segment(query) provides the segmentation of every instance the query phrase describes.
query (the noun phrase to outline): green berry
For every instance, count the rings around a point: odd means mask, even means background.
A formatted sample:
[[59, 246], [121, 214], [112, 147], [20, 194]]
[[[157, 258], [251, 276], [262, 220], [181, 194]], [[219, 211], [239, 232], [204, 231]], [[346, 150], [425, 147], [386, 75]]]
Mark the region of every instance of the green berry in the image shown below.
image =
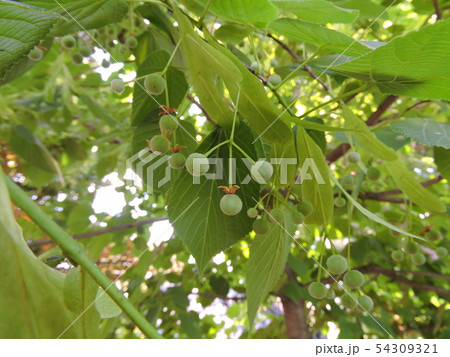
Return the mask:
[[161, 75], [154, 73], [147, 76], [144, 81], [144, 86], [147, 91], [152, 95], [161, 95], [164, 91], [166, 87], [166, 81]]
[[301, 213], [306, 217], [312, 214], [312, 213], [314, 209], [312, 203], [308, 201], [305, 200], [297, 204], [297, 210]]
[[122, 54], [127, 54], [129, 51], [129, 49], [127, 45], [125, 44], [120, 44], [118, 48], [119, 53]]
[[367, 177], [371, 180], [375, 181], [379, 179], [381, 176], [381, 172], [378, 168], [374, 167], [371, 167], [367, 169]]
[[350, 309], [355, 309], [358, 305], [357, 299], [352, 295], [348, 293], [345, 293], [345, 294], [341, 296], [341, 302], [344, 307]]
[[254, 232], [259, 235], [264, 235], [268, 233], [270, 229], [270, 225], [268, 221], [265, 219], [261, 219], [263, 218], [259, 219], [256, 219], [253, 223], [252, 227]]
[[340, 196], [335, 198], [334, 203], [335, 206], [341, 208], [339, 207], [344, 207], [346, 204], [346, 199], [344, 197]]
[[75, 47], [76, 43], [76, 41], [74, 37], [70, 35], [66, 36], [64, 36], [61, 41], [63, 47], [67, 49], [70, 49]]
[[261, 72], [262, 71], [262, 67], [261, 63], [256, 62], [258, 61], [253, 61], [250, 66], [251, 68], [257, 72]]
[[333, 300], [336, 296], [335, 291], [330, 288], [327, 292], [327, 294], [326, 298], [330, 300]]
[[266, 184], [273, 174], [273, 167], [269, 162], [262, 160], [258, 160], [251, 168], [250, 172], [251, 176], [257, 183], [262, 184]]
[[282, 209], [277, 207], [275, 208], [274, 208], [270, 211], [268, 216], [270, 222], [275, 223], [283, 224], [285, 216], [285, 215]]
[[116, 43], [115, 44], [114, 40], [108, 40], [106, 43], [106, 47], [110, 49], [113, 49], [115, 47]]
[[229, 216], [233, 216], [237, 214], [242, 210], [242, 205], [243, 207], [242, 201], [238, 195], [234, 194], [225, 194], [227, 195], [223, 196], [220, 202], [220, 207], [223, 213]]
[[348, 264], [346, 259], [340, 255], [335, 254], [329, 257], [326, 262], [328, 270], [331, 274], [341, 274], [345, 272], [347, 270]]
[[28, 58], [33, 61], [38, 61], [42, 59], [43, 55], [42, 51], [37, 47], [36, 47], [32, 49], [28, 55]]
[[89, 57], [91, 54], [92, 53], [90, 48], [87, 46], [83, 45], [79, 47], [79, 51], [82, 56], [85, 57]]
[[185, 164], [186, 159], [184, 155], [178, 152], [179, 153], [176, 153], [172, 154], [168, 161], [169, 166], [174, 169], [178, 169], [182, 168]]
[[348, 154], [348, 161], [352, 163], [356, 163], [360, 161], [361, 159], [361, 157], [359, 153], [355, 152], [352, 152]]
[[419, 266], [425, 264], [426, 260], [426, 258], [424, 254], [418, 252], [412, 255], [411, 256], [411, 260], [413, 263], [414, 264]]
[[110, 66], [110, 62], [108, 60], [104, 59], [103, 60], [101, 64], [102, 67], [104, 68], [108, 68]]
[[432, 229], [425, 234], [425, 238], [430, 241], [433, 242], [440, 240], [442, 238], [440, 232], [434, 229]]
[[304, 223], [305, 217], [302, 213], [298, 212], [293, 212], [292, 216], [292, 220], [294, 224], [298, 225]]
[[436, 253], [439, 258], [443, 258], [447, 256], [448, 252], [448, 250], [444, 247], [439, 247], [436, 249]]
[[275, 57], [274, 59], [272, 59], [270, 63], [272, 67], [278, 67], [279, 63], [277, 59], [276, 61]]
[[400, 250], [396, 250], [391, 253], [391, 257], [394, 261], [399, 262], [403, 261], [404, 259], [404, 255], [402, 251]]
[[404, 252], [410, 255], [412, 255], [418, 253], [419, 249], [419, 247], [417, 243], [411, 241], [407, 241], [409, 242], [406, 242], [403, 248]]
[[164, 154], [169, 151], [170, 145], [170, 143], [166, 136], [159, 135], [155, 135], [150, 141], [150, 148], [152, 152], [159, 155], [160, 154]]
[[344, 175], [341, 180], [342, 184], [348, 187], [353, 186], [355, 182], [355, 180], [353, 176], [349, 175]]
[[351, 270], [353, 271], [350, 271], [345, 274], [343, 279], [344, 283], [348, 288], [355, 289], [359, 288], [364, 282], [364, 278], [363, 274], [356, 270]]
[[248, 217], [252, 218], [256, 218], [258, 216], [258, 212], [257, 209], [252, 207], [247, 210], [247, 213]]
[[137, 47], [138, 43], [137, 39], [134, 37], [128, 37], [125, 42], [127, 46], [131, 49], [133, 49]]
[[268, 80], [268, 82], [271, 86], [276, 87], [282, 82], [282, 80], [281, 76], [277, 74], [272, 74], [274, 75], [270, 75], [267, 80]]
[[81, 65], [83, 62], [83, 56], [78, 52], [74, 52], [72, 56], [72, 62], [76, 65]]
[[370, 297], [366, 295], [363, 295], [358, 297], [358, 303], [363, 310], [368, 312], [372, 310], [374, 306], [374, 302], [373, 301]]
[[172, 132], [176, 130], [178, 128], [179, 124], [176, 118], [170, 115], [163, 115], [160, 119], [159, 121], [159, 125], [160, 129], [164, 132]]
[[125, 86], [122, 80], [120, 79], [113, 79], [110, 83], [111, 88], [113, 92], [117, 94], [121, 94], [124, 92], [125, 88]]
[[324, 284], [317, 282], [312, 282], [308, 287], [308, 291], [311, 296], [316, 299], [324, 299], [327, 295], [327, 290]]
[[185, 164], [187, 170], [191, 175], [196, 176], [201, 176], [206, 173], [209, 169], [209, 163], [208, 159], [205, 155], [198, 153], [193, 153], [188, 156], [188, 157]]

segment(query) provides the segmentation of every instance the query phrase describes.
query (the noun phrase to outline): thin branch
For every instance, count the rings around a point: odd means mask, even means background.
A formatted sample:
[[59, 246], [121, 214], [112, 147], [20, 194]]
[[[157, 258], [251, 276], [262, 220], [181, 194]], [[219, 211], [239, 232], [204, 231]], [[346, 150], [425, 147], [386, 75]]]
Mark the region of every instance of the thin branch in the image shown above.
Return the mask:
[[217, 125], [216, 123], [210, 116], [204, 108], [191, 94], [187, 94], [187, 98], [200, 109], [208, 121], [215, 125]]
[[439, 0], [433, 0], [433, 4], [435, 9], [436, 19], [439, 20], [442, 18], [442, 15], [439, 3]]

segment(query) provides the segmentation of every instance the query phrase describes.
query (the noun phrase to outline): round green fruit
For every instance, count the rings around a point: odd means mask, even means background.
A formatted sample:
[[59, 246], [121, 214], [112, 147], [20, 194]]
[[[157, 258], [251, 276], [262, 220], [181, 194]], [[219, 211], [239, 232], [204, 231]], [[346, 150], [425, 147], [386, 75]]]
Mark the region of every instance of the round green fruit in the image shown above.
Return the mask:
[[262, 67], [261, 63], [256, 62], [258, 61], [253, 61], [255, 62], [252, 62], [250, 66], [253, 70], [257, 72], [261, 72], [262, 71]]
[[188, 157], [185, 164], [187, 170], [191, 175], [196, 176], [201, 176], [206, 173], [209, 169], [209, 162], [208, 158], [204, 155], [199, 153], [193, 153], [188, 156]]
[[352, 163], [358, 163], [361, 159], [361, 157], [359, 153], [355, 152], [352, 152], [348, 154], [348, 161]]
[[120, 79], [113, 79], [110, 83], [111, 88], [113, 92], [117, 94], [121, 94], [124, 92], [125, 88], [125, 86], [122, 80]]
[[90, 48], [87, 46], [83, 45], [79, 47], [79, 51], [82, 56], [85, 57], [89, 57], [91, 54], [92, 53]]
[[272, 223], [276, 223], [283, 224], [285, 217], [285, 215], [282, 209], [278, 207], [274, 208], [269, 212], [269, 219]]
[[223, 213], [229, 216], [233, 216], [237, 214], [242, 210], [242, 205], [243, 207], [242, 201], [239, 196], [238, 196], [234, 194], [225, 194], [227, 195], [223, 196], [220, 202], [220, 207]]
[[298, 212], [293, 212], [292, 216], [292, 220], [294, 224], [298, 225], [304, 223], [305, 217], [302, 213]]
[[448, 250], [444, 247], [439, 247], [436, 249], [436, 253], [439, 258], [443, 258], [447, 256], [448, 252]]
[[327, 289], [324, 284], [317, 282], [312, 282], [308, 287], [308, 291], [311, 296], [316, 299], [324, 299], [327, 295]]
[[403, 261], [404, 259], [404, 255], [402, 251], [400, 250], [396, 250], [391, 253], [391, 257], [394, 261], [399, 262]]
[[330, 288], [327, 292], [327, 294], [326, 298], [330, 300], [334, 299], [336, 296], [336, 295], [335, 291]]
[[304, 200], [302, 202], [298, 203], [297, 208], [297, 210], [301, 213], [306, 217], [312, 214], [312, 213], [314, 209], [312, 203], [308, 201]]
[[66, 35], [68, 36], [64, 36], [61, 41], [62, 45], [64, 48], [69, 49], [74, 48], [76, 44], [76, 41], [74, 37], [70, 35]]
[[182, 168], [185, 164], [186, 159], [184, 155], [178, 152], [179, 153], [176, 153], [172, 154], [168, 161], [169, 166], [174, 169], [178, 169]]
[[250, 172], [251, 176], [257, 183], [262, 184], [266, 184], [272, 176], [273, 174], [273, 166], [268, 162], [263, 160], [259, 160], [252, 166]]
[[159, 135], [155, 135], [150, 141], [150, 148], [152, 152], [158, 155], [160, 154], [164, 154], [169, 151], [170, 145], [170, 143], [166, 136]]
[[367, 177], [371, 180], [375, 181], [379, 179], [381, 176], [381, 172], [378, 168], [374, 167], [371, 167], [367, 169]]
[[154, 73], [147, 76], [144, 81], [144, 86], [147, 91], [152, 95], [161, 95], [164, 91], [166, 87], [166, 81], [161, 75]]
[[370, 297], [366, 295], [363, 295], [358, 297], [358, 303], [363, 310], [368, 312], [372, 310], [374, 306], [374, 302], [373, 301]]
[[108, 60], [104, 59], [103, 60], [101, 64], [102, 67], [104, 68], [108, 68], [110, 66], [110, 62]]
[[270, 75], [267, 80], [268, 80], [268, 82], [271, 86], [276, 87], [282, 82], [282, 80], [281, 76], [277, 74], [272, 74], [274, 75]]
[[416, 253], [412, 255], [411, 256], [411, 260], [415, 266], [416, 265], [419, 266], [425, 264], [426, 260], [426, 258], [424, 254], [420, 253]]
[[352, 295], [348, 293], [345, 293], [345, 294], [341, 296], [341, 304], [346, 308], [351, 309], [355, 309], [358, 305], [357, 299]]
[[426, 233], [425, 236], [426, 239], [432, 242], [438, 241], [442, 238], [440, 232], [434, 229], [432, 229]]
[[125, 44], [120, 44], [118, 48], [119, 53], [124, 55], [128, 53], [129, 51], [129, 49], [127, 45]]
[[252, 227], [254, 232], [259, 235], [264, 235], [268, 233], [270, 229], [270, 225], [268, 221], [266, 219], [260, 218], [262, 219], [256, 219], [253, 223]]
[[419, 247], [417, 243], [410, 241], [407, 241], [403, 247], [404, 252], [410, 255], [414, 255], [414, 254], [418, 253], [419, 249]]
[[353, 186], [355, 182], [355, 180], [353, 176], [349, 175], [344, 175], [341, 180], [342, 184], [348, 187]]
[[347, 260], [342, 256], [336, 254], [329, 257], [326, 262], [328, 270], [331, 274], [340, 274], [344, 273], [347, 269], [348, 265]]
[[334, 201], [334, 204], [335, 206], [340, 208], [345, 206], [346, 204], [346, 200], [345, 198], [340, 196], [341, 197], [336, 197]]
[[43, 55], [42, 51], [37, 47], [36, 47], [32, 49], [28, 55], [28, 58], [33, 61], [38, 61], [42, 59]]
[[258, 212], [256, 208], [252, 207], [247, 210], [247, 213], [248, 217], [252, 218], [256, 218], [258, 216]]
[[163, 115], [160, 119], [159, 121], [159, 125], [160, 129], [164, 132], [172, 132], [176, 130], [178, 128], [179, 124], [176, 118], [170, 115]]
[[138, 43], [137, 39], [134, 37], [128, 37], [125, 42], [127, 46], [131, 49], [133, 49], [137, 47]]
[[83, 62], [83, 56], [78, 52], [74, 52], [72, 55], [72, 62], [76, 65], [81, 65]]
[[347, 272], [344, 276], [343, 280], [345, 285], [346, 286], [351, 289], [356, 289], [362, 286], [364, 282], [364, 277], [362, 273], [356, 270], [352, 270], [352, 271]]

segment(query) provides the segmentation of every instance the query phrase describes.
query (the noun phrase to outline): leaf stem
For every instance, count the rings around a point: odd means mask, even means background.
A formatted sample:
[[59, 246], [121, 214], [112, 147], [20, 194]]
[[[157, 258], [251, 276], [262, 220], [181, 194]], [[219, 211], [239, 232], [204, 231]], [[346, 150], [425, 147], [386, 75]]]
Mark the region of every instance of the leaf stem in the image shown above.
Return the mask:
[[229, 138], [228, 140], [226, 140], [218, 144], [212, 148], [207, 152], [206, 151], [205, 156], [208, 156], [217, 149], [222, 146], [230, 142]]

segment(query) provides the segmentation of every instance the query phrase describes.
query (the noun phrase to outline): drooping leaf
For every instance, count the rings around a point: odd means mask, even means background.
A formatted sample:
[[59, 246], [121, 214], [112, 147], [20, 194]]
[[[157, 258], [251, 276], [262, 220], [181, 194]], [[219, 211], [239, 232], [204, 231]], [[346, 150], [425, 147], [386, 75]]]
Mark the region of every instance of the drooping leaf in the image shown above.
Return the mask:
[[280, 18], [268, 24], [268, 29], [291, 39], [301, 42], [305, 42], [318, 47], [323, 46], [324, 51], [330, 51], [336, 54], [357, 57], [372, 51], [370, 48], [353, 39], [352, 37], [317, 24], [314, 24], [299, 20], [287, 18]]
[[251, 28], [241, 24], [229, 23], [231, 24], [225, 24], [215, 31], [214, 34], [215, 38], [223, 42], [229, 42], [235, 44], [239, 43], [252, 32]]
[[271, 2], [280, 9], [290, 12], [302, 20], [310, 22], [323, 24], [332, 23], [351, 23], [356, 20], [359, 14], [359, 10], [347, 9], [337, 6], [332, 2], [324, 0], [312, 0], [294, 1], [278, 0]]
[[438, 122], [429, 118], [409, 118], [402, 120], [398, 120], [391, 123], [391, 127], [396, 131], [407, 136], [416, 141], [429, 146], [438, 146], [450, 149], [450, 124]]
[[450, 149], [446, 149], [441, 147], [435, 147], [434, 150], [434, 159], [435, 163], [438, 168], [440, 174], [449, 181], [450, 181]]
[[111, 299], [112, 298], [99, 287], [96, 291], [95, 303], [95, 307], [99, 314], [101, 318], [106, 319], [115, 317], [119, 316], [122, 312], [121, 308]]
[[355, 60], [330, 67], [333, 71], [365, 81], [375, 83], [380, 90], [385, 93], [407, 96], [423, 99], [450, 100], [450, 63], [447, 59], [450, 54], [450, 44], [448, 38], [450, 31], [450, 18], [411, 32], [404, 36], [397, 37], [385, 45], [378, 48]]
[[[2, 283], [0, 287], [0, 310], [2, 314], [0, 321], [0, 337], [5, 338], [57, 338], [73, 321], [76, 317], [64, 306], [63, 294], [64, 275], [56, 270], [52, 269], [36, 258], [26, 244], [21, 231], [14, 218], [7, 189], [4, 182], [4, 176], [0, 174], [0, 257], [2, 272]], [[70, 330], [61, 337], [66, 338], [80, 338], [77, 330]]]

